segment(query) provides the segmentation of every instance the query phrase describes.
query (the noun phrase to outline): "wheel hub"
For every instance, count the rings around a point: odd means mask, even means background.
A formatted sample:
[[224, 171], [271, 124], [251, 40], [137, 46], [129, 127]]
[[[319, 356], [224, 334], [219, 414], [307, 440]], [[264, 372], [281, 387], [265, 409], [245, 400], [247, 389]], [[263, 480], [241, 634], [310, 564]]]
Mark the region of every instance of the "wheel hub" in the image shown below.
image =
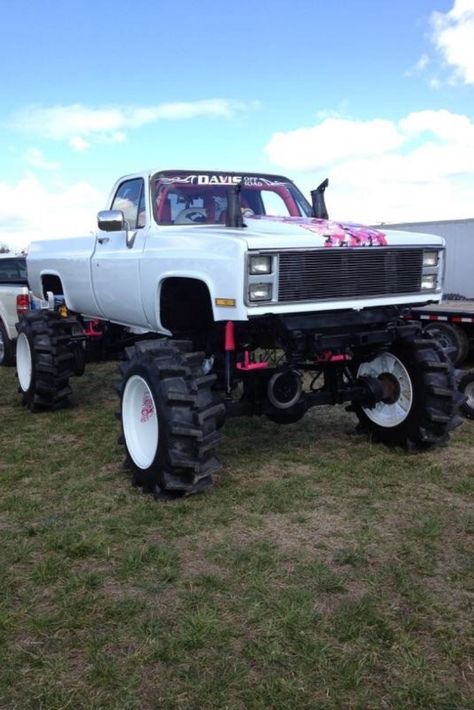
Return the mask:
[[391, 428], [402, 424], [410, 413], [413, 403], [413, 388], [410, 375], [401, 360], [392, 353], [385, 351], [369, 362], [360, 363], [357, 375], [363, 377], [375, 378], [382, 384], [384, 397], [372, 407], [362, 407], [366, 416], [376, 424], [382, 427]]
[[382, 373], [378, 378], [382, 385], [384, 394], [381, 401], [387, 404], [393, 404], [398, 401], [401, 393], [400, 384], [399, 380], [391, 373]]

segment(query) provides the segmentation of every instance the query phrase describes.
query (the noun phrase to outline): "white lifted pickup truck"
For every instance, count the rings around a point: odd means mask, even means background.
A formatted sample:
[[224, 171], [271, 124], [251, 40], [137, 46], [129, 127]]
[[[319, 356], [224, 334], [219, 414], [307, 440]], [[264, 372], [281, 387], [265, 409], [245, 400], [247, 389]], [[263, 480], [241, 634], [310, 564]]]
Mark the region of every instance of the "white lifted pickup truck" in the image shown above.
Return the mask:
[[125, 348], [120, 389], [122, 437], [134, 481], [159, 495], [189, 494], [207, 488], [218, 465], [216, 448], [225, 416], [264, 415], [279, 423], [296, 422], [312, 406], [347, 403], [372, 438], [418, 450], [444, 442], [457, 424], [458, 395], [451, 363], [437, 342], [401, 317], [407, 308], [441, 300], [444, 244], [439, 236], [385, 231], [329, 220], [324, 200], [326, 181], [312, 192], [311, 205], [289, 179], [279, 175], [181, 170], [146, 171], [121, 178], [114, 186], [106, 210], [99, 213], [96, 235], [32, 243], [27, 261], [30, 286], [37, 298], [48, 299], [52, 308], [29, 312], [18, 326], [17, 373], [24, 403], [32, 409], [50, 409], [66, 403], [79, 341], [89, 334], [91, 318], [95, 335], [106, 324], [134, 334], [134, 346]]

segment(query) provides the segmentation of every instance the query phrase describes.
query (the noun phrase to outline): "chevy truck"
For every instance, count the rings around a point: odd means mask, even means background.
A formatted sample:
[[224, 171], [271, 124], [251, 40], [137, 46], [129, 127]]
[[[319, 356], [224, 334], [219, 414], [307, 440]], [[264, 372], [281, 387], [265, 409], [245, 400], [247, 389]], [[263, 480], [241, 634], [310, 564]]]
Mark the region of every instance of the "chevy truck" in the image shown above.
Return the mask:
[[158, 496], [179, 496], [207, 489], [218, 466], [217, 450], [221, 428], [228, 416], [263, 415], [282, 425], [298, 421], [312, 406], [346, 404], [372, 439], [418, 452], [445, 442], [460, 420], [457, 413], [462, 397], [457, 390], [453, 366], [440, 344], [417, 325], [402, 318], [407, 309], [441, 301], [444, 254], [444, 239], [432, 235], [380, 230], [328, 219], [324, 196], [327, 181], [312, 191], [309, 203], [291, 180], [281, 175], [191, 170], [143, 171], [117, 180], [104, 211], [98, 213], [96, 234], [32, 243], [27, 260], [30, 287], [37, 298], [47, 300], [51, 308], [28, 312], [18, 325], [17, 372], [23, 403], [33, 411], [64, 406], [71, 392], [69, 380], [74, 373], [74, 352], [88, 322], [110, 324], [134, 336], [134, 344], [124, 349], [119, 389], [121, 438], [134, 482]]

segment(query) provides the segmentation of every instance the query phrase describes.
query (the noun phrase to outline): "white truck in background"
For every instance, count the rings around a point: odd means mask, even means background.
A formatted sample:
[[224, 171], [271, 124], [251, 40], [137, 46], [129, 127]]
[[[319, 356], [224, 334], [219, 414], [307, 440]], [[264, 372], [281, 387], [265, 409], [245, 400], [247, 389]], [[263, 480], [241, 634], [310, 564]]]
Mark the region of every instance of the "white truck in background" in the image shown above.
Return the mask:
[[450, 433], [461, 421], [457, 414], [460, 400], [453, 367], [439, 342], [402, 317], [406, 309], [441, 300], [444, 257], [444, 239], [432, 235], [380, 230], [329, 220], [324, 202], [325, 182], [312, 192], [312, 205], [289, 179], [278, 175], [208, 171], [164, 170], [142, 172], [120, 178], [114, 185], [106, 209], [98, 214], [98, 229], [95, 235], [32, 243], [27, 260], [30, 287], [37, 299], [46, 299], [53, 307], [29, 312], [18, 323], [17, 372], [23, 403], [32, 410], [56, 408], [67, 403], [78, 345], [92, 319], [94, 336], [104, 324], [133, 334], [135, 345], [125, 348], [119, 388], [121, 437], [134, 481], [158, 496], [190, 494], [208, 487], [219, 465], [216, 450], [226, 416], [263, 415], [280, 424], [296, 422], [313, 406], [347, 403], [372, 439], [418, 451], [446, 442]]
[[19, 296], [24, 296], [24, 300], [28, 303], [28, 286], [25, 256], [17, 256], [10, 253], [0, 254], [0, 365], [13, 365], [15, 357], [15, 346], [17, 333], [15, 325], [18, 320], [17, 309]]

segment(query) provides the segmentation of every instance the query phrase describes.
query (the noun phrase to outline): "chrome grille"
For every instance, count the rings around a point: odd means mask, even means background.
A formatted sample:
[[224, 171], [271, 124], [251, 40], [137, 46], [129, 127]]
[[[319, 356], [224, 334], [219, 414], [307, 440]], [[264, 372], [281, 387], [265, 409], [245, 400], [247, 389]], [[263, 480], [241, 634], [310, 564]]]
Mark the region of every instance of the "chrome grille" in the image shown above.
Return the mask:
[[412, 293], [420, 291], [422, 270], [423, 254], [422, 249], [399, 249], [380, 247], [370, 248], [330, 248], [307, 251], [282, 251], [279, 256], [279, 302], [294, 302], [369, 297]]

